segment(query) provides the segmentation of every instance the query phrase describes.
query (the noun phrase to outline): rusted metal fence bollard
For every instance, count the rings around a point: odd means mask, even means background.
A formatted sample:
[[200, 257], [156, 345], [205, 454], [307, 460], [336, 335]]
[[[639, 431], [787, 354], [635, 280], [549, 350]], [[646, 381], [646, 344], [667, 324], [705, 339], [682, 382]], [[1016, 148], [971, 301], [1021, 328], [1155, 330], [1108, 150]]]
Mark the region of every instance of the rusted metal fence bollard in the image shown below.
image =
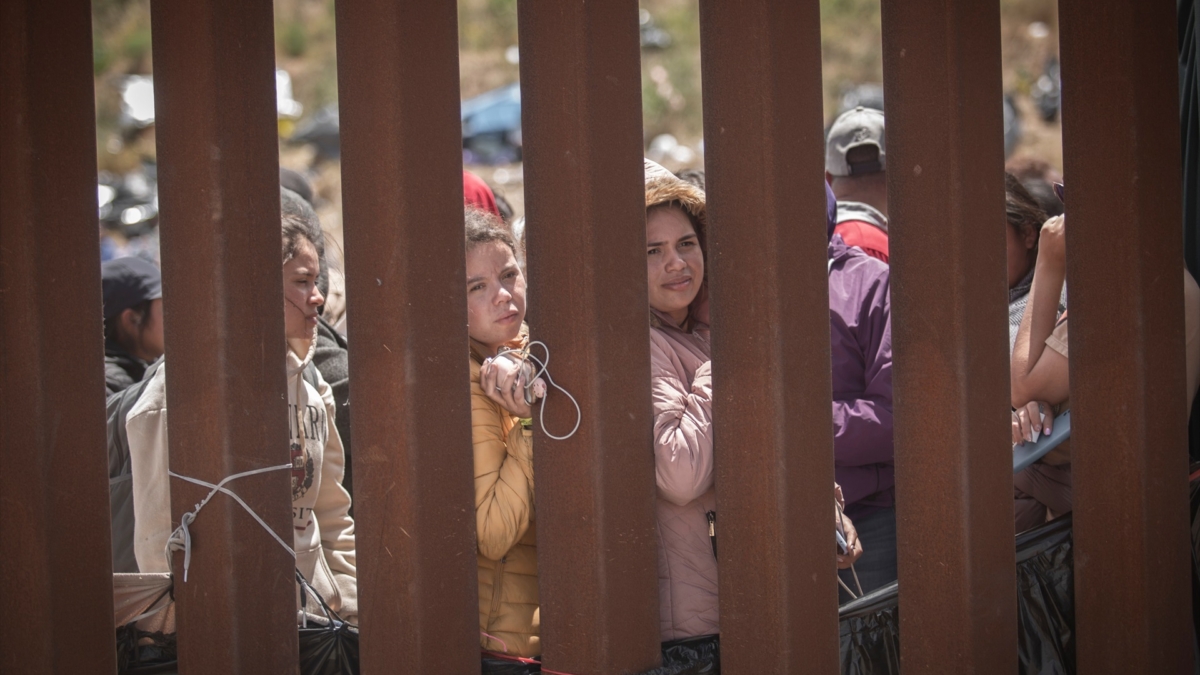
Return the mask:
[[340, 107], [352, 396], [358, 558], [363, 673], [412, 672], [478, 673], [480, 667], [466, 309], [456, 4], [451, 0], [403, 4], [388, 0], [355, 0], [337, 4]]
[[106, 487], [99, 248], [96, 237], [96, 181], [90, 3], [85, 0], [51, 4], [25, 0], [13, 0], [0, 5], [0, 186], [6, 206], [0, 241], [0, 406], [4, 411], [0, 441], [0, 492], [3, 496], [0, 571], [9, 607], [0, 620], [0, 668], [9, 673], [111, 673], [115, 670], [108, 492]]
[[[160, 193], [167, 383], [170, 406], [170, 465], [173, 472], [215, 483], [234, 473], [289, 463], [282, 281], [272, 2], [268, 0], [216, 0], [191, 4], [160, 0], [151, 5]], [[187, 582], [182, 581], [182, 555], [175, 555], [175, 588], [181, 673], [294, 673], [298, 670], [293, 559], [231, 498], [218, 494], [191, 525], [194, 548]], [[290, 472], [275, 471], [238, 480], [230, 486], [290, 545], [292, 532]], [[172, 521], [192, 509], [208, 489], [172, 478]]]
[[1101, 4], [1064, 0], [1060, 4], [1063, 95], [1064, 169], [1067, 186], [1067, 265], [1069, 306], [1076, 591], [1079, 670], [1090, 673], [1191, 673], [1192, 643], [1189, 578], [1187, 458], [1184, 384], [1179, 109], [1173, 2], [1118, 0]]
[[[543, 646], [547, 667], [580, 675], [640, 671], [657, 663], [659, 650], [651, 405], [649, 393], [649, 331], [646, 283], [644, 207], [637, 3], [631, 0], [601, 3], [524, 0], [519, 5], [527, 226], [529, 246], [532, 332], [552, 349], [551, 374], [580, 400], [583, 418], [577, 433], [566, 441], [552, 441], [538, 429], [535, 433], [536, 495]], [[550, 394], [546, 417], [551, 433], [566, 433], [574, 422], [574, 408], [556, 391]]]
[[1005, 306], [1004, 210], [999, 5], [955, 0], [910, 0], [882, 5], [885, 88], [887, 100], [887, 159], [892, 281], [894, 404], [902, 655], [905, 672], [1013, 673], [1017, 665], [1015, 563]]
[[815, 2], [767, 0], [739, 3], [701, 0], [701, 26], [710, 250], [708, 254], [713, 320], [714, 427], [719, 537], [722, 673], [837, 672], [837, 587], [835, 560], [826, 204], [823, 163], [819, 5]]

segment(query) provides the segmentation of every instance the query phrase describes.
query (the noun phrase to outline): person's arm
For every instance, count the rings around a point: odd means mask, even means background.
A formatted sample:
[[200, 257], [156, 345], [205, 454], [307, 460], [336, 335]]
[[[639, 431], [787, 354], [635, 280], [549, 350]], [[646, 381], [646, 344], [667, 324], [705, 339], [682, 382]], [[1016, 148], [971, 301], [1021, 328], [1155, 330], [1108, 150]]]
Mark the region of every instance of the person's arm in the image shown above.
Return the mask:
[[837, 569], [849, 569], [853, 564], [863, 553], [862, 541], [858, 538], [857, 532], [850, 518], [844, 514], [845, 501], [841, 486], [835, 483], [835, 528], [843, 534], [847, 544], [847, 553], [838, 552], [836, 559]]
[[862, 466], [894, 462], [892, 396], [892, 353], [890, 323], [889, 277], [885, 272], [872, 285], [870, 292], [864, 295], [864, 311], [859, 327], [858, 343], [862, 349], [864, 386], [862, 395], [856, 399], [833, 400], [834, 446], [837, 466]]
[[669, 356], [660, 346], [652, 341], [652, 400], [654, 412], [654, 443], [656, 474], [656, 482], [661, 496], [674, 504], [685, 505], [707, 492], [713, 486], [712, 400], [711, 361], [706, 361], [697, 369], [690, 387], [669, 369], [658, 364], [669, 363]]
[[1069, 378], [1068, 359], [1052, 349], [1046, 349], [1046, 341], [1054, 330], [1059, 303], [1065, 278], [1065, 217], [1057, 216], [1048, 220], [1043, 227], [1039, 239], [1039, 248], [1030, 295], [1015, 342], [1010, 367], [1012, 407], [1018, 408], [1032, 401], [1043, 401], [1056, 405], [1069, 397]]
[[322, 455], [320, 486], [313, 512], [320, 532], [323, 554], [341, 598], [340, 613], [345, 620], [354, 620], [357, 616], [356, 552], [354, 522], [349, 513], [352, 499], [342, 483], [345, 469], [345, 456], [335, 421], [335, 405], [331, 387], [323, 378], [319, 378], [319, 392], [326, 411], [327, 436]]
[[517, 424], [507, 434], [503, 434], [501, 415], [506, 414], [486, 395], [478, 382], [473, 382], [471, 387], [476, 519], [478, 551], [489, 560], [501, 560], [525, 534], [533, 517], [534, 495], [531, 434]]
[[174, 528], [171, 515], [171, 501], [167, 428], [167, 409], [155, 401], [165, 401], [165, 364], [143, 393], [142, 398], [130, 413], [126, 421], [126, 429], [130, 452], [134, 516], [134, 552], [139, 572], [146, 573], [171, 572], [170, 561], [166, 553], [166, 544]]

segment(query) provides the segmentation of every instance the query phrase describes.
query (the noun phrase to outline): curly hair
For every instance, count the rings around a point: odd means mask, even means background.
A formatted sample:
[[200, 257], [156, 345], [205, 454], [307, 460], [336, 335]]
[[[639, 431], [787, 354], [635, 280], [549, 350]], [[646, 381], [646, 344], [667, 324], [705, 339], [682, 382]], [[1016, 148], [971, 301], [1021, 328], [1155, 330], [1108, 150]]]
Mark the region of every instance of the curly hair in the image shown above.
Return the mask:
[[493, 213], [469, 206], [465, 210], [464, 218], [465, 224], [465, 250], [469, 252], [478, 245], [493, 242], [500, 242], [507, 246], [515, 255], [517, 251], [517, 246], [511, 234], [504, 226], [503, 221]]

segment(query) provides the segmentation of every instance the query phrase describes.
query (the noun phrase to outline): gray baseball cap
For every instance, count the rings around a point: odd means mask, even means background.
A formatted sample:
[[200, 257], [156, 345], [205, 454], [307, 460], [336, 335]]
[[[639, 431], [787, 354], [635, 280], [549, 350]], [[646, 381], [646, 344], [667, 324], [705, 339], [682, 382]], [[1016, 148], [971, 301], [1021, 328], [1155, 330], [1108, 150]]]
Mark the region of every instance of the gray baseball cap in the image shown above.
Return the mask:
[[108, 319], [144, 301], [162, 298], [161, 273], [153, 263], [137, 257], [124, 257], [105, 262], [101, 265], [104, 319]]
[[[884, 171], [886, 167], [885, 157], [884, 122], [884, 114], [878, 110], [859, 106], [844, 113], [836, 119], [830, 129], [826, 145], [825, 171], [834, 176], [844, 176], [868, 174]], [[850, 165], [845, 157], [849, 150], [862, 146], [875, 146], [878, 150], [878, 160]]]

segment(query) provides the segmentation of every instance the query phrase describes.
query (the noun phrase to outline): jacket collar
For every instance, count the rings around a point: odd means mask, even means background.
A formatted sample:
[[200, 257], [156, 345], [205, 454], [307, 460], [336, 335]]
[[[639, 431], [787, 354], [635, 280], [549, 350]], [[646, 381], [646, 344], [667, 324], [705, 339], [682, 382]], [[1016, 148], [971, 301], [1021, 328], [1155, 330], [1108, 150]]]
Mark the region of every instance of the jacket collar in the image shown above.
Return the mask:
[[886, 232], [888, 231], [888, 218], [877, 209], [865, 203], [852, 201], [837, 201], [836, 224], [848, 221], [860, 221], [869, 223]]

